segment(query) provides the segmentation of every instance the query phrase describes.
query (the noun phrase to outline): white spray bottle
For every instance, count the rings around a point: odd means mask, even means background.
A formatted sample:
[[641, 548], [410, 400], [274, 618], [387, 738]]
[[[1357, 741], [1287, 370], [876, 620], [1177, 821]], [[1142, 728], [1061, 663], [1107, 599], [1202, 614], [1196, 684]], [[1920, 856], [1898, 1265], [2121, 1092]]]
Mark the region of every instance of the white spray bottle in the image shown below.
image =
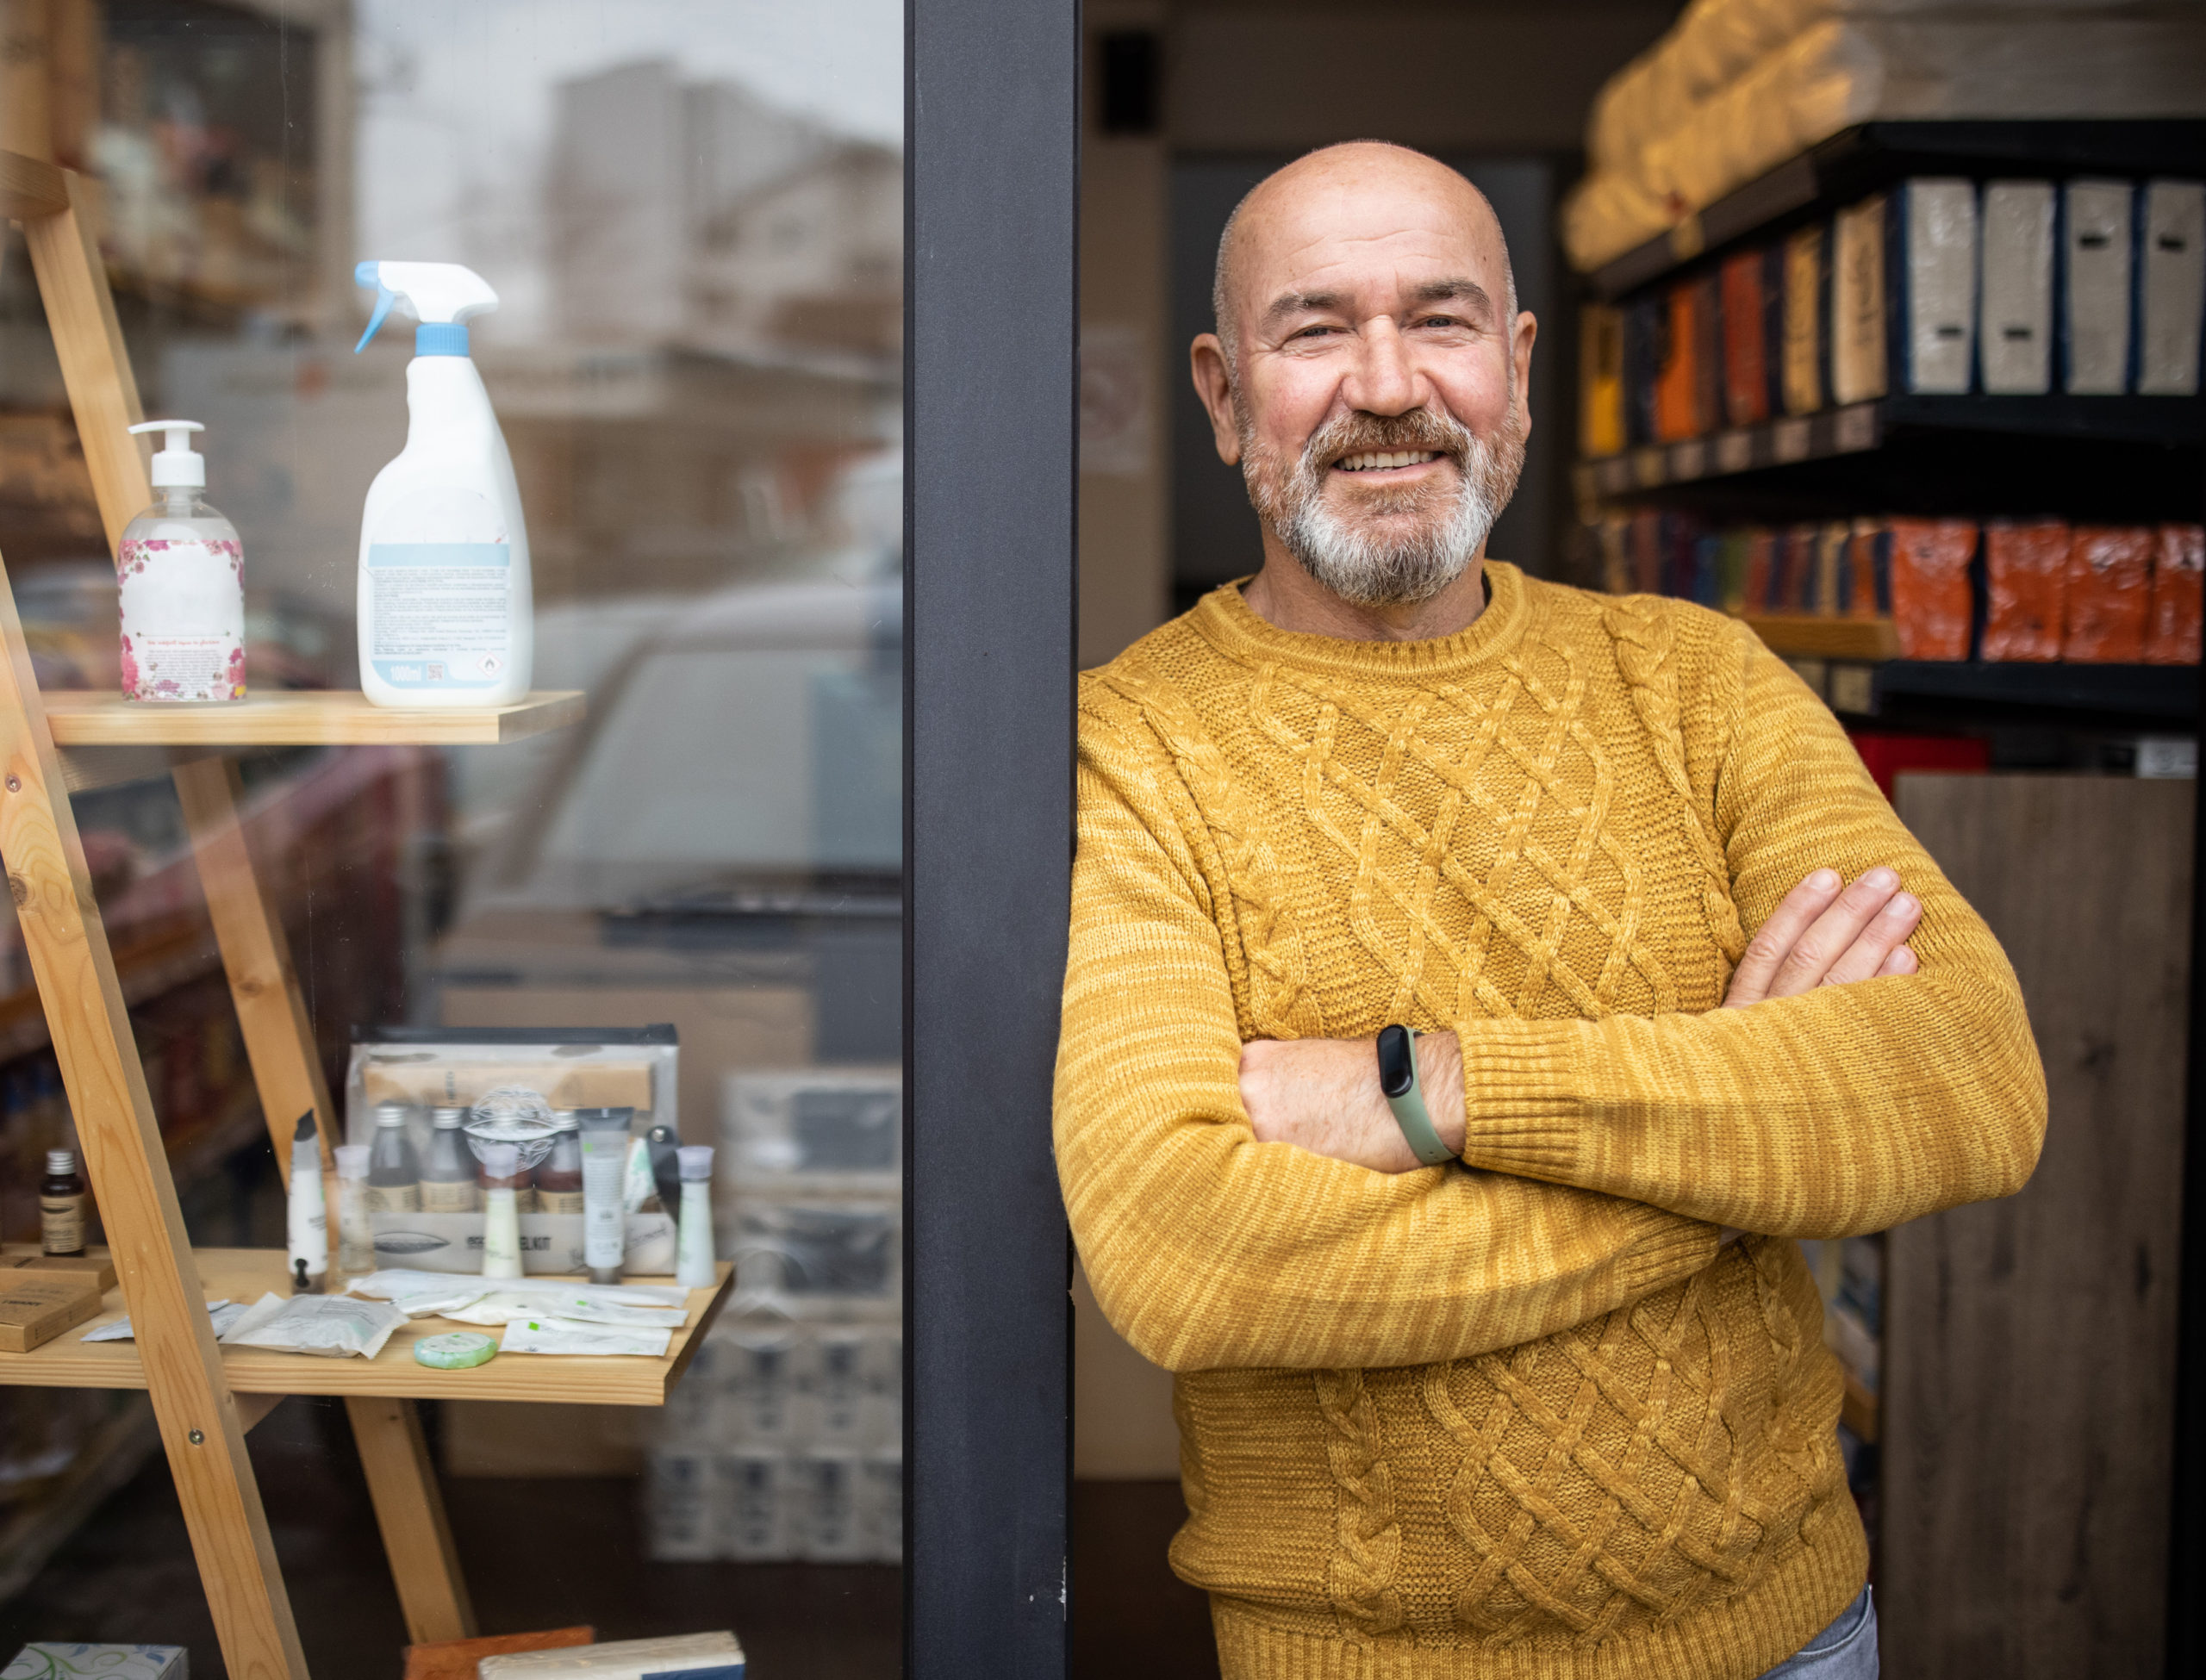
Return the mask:
[[363, 262], [355, 271], [358, 284], [377, 288], [376, 308], [355, 353], [366, 348], [395, 303], [404, 303], [420, 320], [408, 377], [409, 427], [406, 447], [377, 475], [365, 504], [359, 551], [358, 622], [361, 685], [371, 703], [396, 707], [494, 707], [514, 703], [527, 694], [533, 667], [533, 602], [529, 548], [514, 467], [480, 376], [470, 357], [466, 320], [497, 308], [497, 294], [471, 270], [451, 263]]

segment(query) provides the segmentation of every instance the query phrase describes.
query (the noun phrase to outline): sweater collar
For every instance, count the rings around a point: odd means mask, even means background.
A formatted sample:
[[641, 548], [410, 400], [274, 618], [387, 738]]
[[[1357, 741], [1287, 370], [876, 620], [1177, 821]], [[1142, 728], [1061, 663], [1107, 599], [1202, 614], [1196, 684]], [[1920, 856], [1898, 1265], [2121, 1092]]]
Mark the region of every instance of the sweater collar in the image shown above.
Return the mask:
[[1426, 681], [1463, 674], [1512, 650], [1521, 638], [1529, 614], [1529, 592], [1522, 571], [1505, 562], [1482, 562], [1487, 602], [1481, 614], [1468, 628], [1446, 638], [1410, 641], [1366, 641], [1281, 630], [1261, 618], [1249, 605], [1242, 591], [1246, 577], [1222, 586], [1201, 599], [1190, 616], [1193, 627], [1224, 654], [1252, 665], [1282, 663], [1346, 677], [1397, 678]]

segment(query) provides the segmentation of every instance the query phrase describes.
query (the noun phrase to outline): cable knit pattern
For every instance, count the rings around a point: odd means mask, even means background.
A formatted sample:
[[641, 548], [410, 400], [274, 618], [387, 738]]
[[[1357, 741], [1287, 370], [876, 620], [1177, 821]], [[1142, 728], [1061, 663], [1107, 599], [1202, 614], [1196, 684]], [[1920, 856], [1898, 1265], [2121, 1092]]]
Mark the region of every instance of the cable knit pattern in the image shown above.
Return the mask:
[[[1489, 563], [1487, 609], [1460, 636], [1411, 644], [1349, 643], [1274, 630], [1226, 588], [1083, 681], [1074, 914], [1055, 1116], [1057, 1160], [1075, 1238], [1104, 1311], [1143, 1353], [1174, 1370], [1191, 1517], [1172, 1547], [1175, 1568], [1212, 1593], [1225, 1676], [1750, 1679], [1796, 1651], [1859, 1590], [1866, 1554], [1833, 1439], [1841, 1384], [1794, 1237], [1869, 1231], [2023, 1182], [2044, 1126], [2044, 1082], [2013, 976], [1995, 942], [1893, 817], [1827, 712], [1742, 626], [1677, 601], [1585, 595]], [[1253, 1138], [1237, 1086], [1240, 1046], [1255, 1037], [1368, 1036], [1389, 1022], [1457, 1032], [1465, 1060], [1466, 1166], [1386, 1176]], [[1716, 1008], [1751, 930], [1810, 868], [1893, 866], [1923, 902], [1919, 973], [1731, 1011]], [[1719, 1248], [1719, 1224], [1765, 1234]]]

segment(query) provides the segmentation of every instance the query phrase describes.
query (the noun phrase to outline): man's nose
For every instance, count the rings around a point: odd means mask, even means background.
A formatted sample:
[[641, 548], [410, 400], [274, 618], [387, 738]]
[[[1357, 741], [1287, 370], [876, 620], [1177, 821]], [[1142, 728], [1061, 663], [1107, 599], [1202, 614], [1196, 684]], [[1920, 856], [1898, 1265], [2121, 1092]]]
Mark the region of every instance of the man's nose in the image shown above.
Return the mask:
[[1424, 381], [1414, 365], [1409, 349], [1392, 320], [1382, 318], [1372, 323], [1360, 336], [1360, 355], [1343, 394], [1350, 408], [1378, 414], [1396, 416], [1422, 406], [1425, 401]]

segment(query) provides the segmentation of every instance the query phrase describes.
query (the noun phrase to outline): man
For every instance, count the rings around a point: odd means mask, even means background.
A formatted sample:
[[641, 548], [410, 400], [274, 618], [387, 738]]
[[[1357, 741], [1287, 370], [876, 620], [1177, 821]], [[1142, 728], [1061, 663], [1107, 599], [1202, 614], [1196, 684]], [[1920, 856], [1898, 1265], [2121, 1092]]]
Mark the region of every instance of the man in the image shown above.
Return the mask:
[[1517, 310], [1499, 224], [1467, 181], [1418, 153], [1362, 143], [1312, 153], [1253, 190], [1221, 241], [1215, 333], [1195, 340], [1193, 369], [1225, 459], [1241, 464], [1262, 526], [1263, 564], [1082, 681], [1078, 858], [1056, 1109], [1056, 1153], [1074, 1234], [1103, 1310], [1139, 1351], [1175, 1371], [1189, 1520], [1172, 1547], [1176, 1571], [1209, 1591], [1226, 1677], [1839, 1677], [1876, 1671], [1864, 1540], [1834, 1435], [1841, 1385], [1796, 1239], [1869, 1232], [2025, 1182], [2043, 1134], [2044, 1081], [2014, 977], [1997, 944], [1880, 799], [1829, 712], [1740, 624], [1672, 600], [1605, 598], [1537, 582], [1482, 553], [1522, 463], [1535, 321]]

